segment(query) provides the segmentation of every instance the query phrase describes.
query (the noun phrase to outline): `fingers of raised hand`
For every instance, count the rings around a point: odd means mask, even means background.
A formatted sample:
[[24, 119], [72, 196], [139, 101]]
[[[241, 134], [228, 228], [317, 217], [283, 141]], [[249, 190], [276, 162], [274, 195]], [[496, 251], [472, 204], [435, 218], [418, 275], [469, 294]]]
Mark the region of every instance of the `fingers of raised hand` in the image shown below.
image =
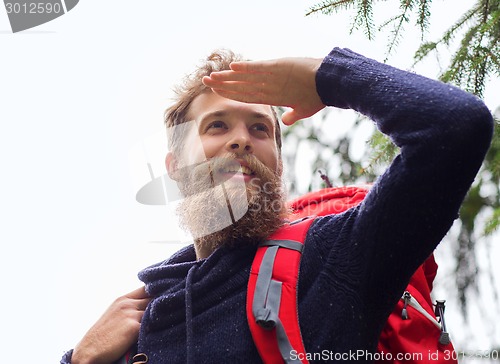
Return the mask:
[[258, 73], [268, 73], [276, 69], [276, 67], [281, 60], [275, 59], [276, 60], [253, 61], [244, 61], [232, 62], [230, 65], [231, 70], [239, 72]]
[[230, 91], [234, 92], [251, 93], [267, 92], [272, 91], [274, 85], [279, 81], [275, 70], [271, 66], [277, 62], [272, 61], [255, 62], [247, 61], [249, 62], [238, 62], [230, 64], [231, 70], [225, 70], [216, 72], [212, 72], [210, 76], [205, 76], [202, 81], [205, 85], [214, 89]]
[[290, 126], [302, 118], [296, 114], [295, 110], [291, 109], [286, 111], [282, 114], [282, 121], [284, 124]]
[[322, 101], [317, 101], [313, 100], [308, 103], [305, 107], [299, 107], [288, 110], [282, 115], [282, 120], [285, 125], [291, 125], [297, 121], [303, 119], [313, 116], [315, 114], [325, 107], [321, 102]]
[[[226, 71], [213, 72], [208, 76], [206, 78], [209, 82], [217, 83], [226, 82], [233, 82], [240, 81], [238, 82], [257, 83], [263, 83], [269, 79], [270, 73], [254, 73], [242, 72], [230, 70], [224, 70]], [[205, 82], [205, 77], [203, 81]]]
[[215, 89], [216, 88], [212, 89], [212, 91], [217, 94], [223, 97], [237, 101], [242, 102], [249, 103], [262, 104], [266, 104], [265, 99], [262, 95], [263, 94], [247, 93], [242, 93], [227, 91], [223, 89]]
[[236, 93], [251, 94], [263, 93], [266, 92], [268, 87], [264, 83], [250, 82], [228, 81], [219, 81], [206, 77], [202, 79], [206, 86], [210, 87], [214, 90], [219, 90]]

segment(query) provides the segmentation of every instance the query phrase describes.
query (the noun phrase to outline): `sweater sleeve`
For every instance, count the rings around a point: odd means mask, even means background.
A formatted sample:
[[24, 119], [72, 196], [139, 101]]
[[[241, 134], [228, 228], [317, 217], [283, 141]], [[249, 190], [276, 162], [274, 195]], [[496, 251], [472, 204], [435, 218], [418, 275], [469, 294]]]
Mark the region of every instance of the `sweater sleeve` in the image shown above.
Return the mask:
[[[375, 184], [363, 203], [355, 210], [344, 215], [341, 221], [332, 217], [320, 220], [314, 230], [315, 240], [323, 239], [329, 251], [327, 262], [332, 271], [339, 266], [339, 259], [350, 262], [353, 284], [375, 305], [395, 300], [414, 271], [432, 252], [451, 226], [458, 213], [461, 204], [480, 167], [492, 137], [492, 116], [488, 109], [478, 98], [455, 87], [386, 65], [364, 57], [349, 50], [335, 48], [324, 60], [317, 73], [316, 80], [317, 90], [324, 104], [341, 108], [350, 108], [372, 118], [381, 132], [388, 135], [400, 149], [400, 154]], [[328, 236], [328, 231], [337, 231], [342, 224], [340, 235]]]
[[73, 349], [70, 350], [66, 352], [65, 353], [61, 359], [60, 364], [71, 364], [71, 360], [73, 351]]

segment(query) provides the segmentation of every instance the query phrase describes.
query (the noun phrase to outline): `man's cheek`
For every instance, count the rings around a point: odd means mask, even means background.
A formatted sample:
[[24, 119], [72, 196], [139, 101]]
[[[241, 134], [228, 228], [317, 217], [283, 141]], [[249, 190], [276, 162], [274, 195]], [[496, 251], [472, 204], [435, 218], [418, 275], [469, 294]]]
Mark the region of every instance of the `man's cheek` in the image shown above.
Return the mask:
[[177, 125], [172, 127], [176, 129], [174, 134], [181, 136], [185, 136], [180, 140], [181, 146], [181, 158], [185, 166], [189, 165], [198, 164], [203, 162], [207, 160], [203, 141], [198, 132], [198, 125], [196, 121], [192, 120]]

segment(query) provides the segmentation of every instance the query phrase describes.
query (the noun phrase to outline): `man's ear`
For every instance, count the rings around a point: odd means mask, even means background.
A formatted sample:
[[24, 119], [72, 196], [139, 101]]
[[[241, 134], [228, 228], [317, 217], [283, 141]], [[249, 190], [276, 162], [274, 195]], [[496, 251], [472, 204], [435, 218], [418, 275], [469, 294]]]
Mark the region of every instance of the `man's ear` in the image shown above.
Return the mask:
[[176, 158], [172, 152], [168, 152], [165, 159], [165, 164], [169, 177], [173, 180], [177, 181], [178, 179], [178, 162]]

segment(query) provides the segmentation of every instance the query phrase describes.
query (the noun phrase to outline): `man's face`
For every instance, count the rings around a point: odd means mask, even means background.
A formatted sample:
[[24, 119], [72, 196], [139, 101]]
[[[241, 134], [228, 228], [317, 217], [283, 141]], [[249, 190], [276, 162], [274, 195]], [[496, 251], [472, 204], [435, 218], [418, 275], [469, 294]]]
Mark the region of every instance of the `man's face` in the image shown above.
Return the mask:
[[179, 206], [178, 210], [181, 225], [187, 228], [199, 243], [213, 249], [222, 245], [248, 244], [249, 240], [254, 243], [265, 238], [282, 224], [286, 209], [281, 181], [282, 166], [276, 142], [276, 122], [270, 106], [243, 103], [223, 98], [209, 91], [200, 95], [193, 100], [188, 113], [189, 121], [180, 125], [184, 134], [181, 152], [176, 156], [170, 153], [167, 157], [167, 166], [170, 176], [176, 180], [185, 198]]
[[[238, 158], [247, 155], [252, 155], [272, 171], [281, 175], [281, 163], [275, 137], [276, 131], [275, 120], [270, 106], [257, 104], [247, 104], [227, 99], [208, 91], [196, 97], [191, 104], [188, 114], [188, 119], [194, 121], [194, 126], [184, 140], [181, 155], [176, 158], [179, 168], [195, 165], [215, 157], [220, 157], [230, 154], [235, 154]], [[238, 175], [248, 183], [252, 178], [252, 172], [242, 160], [238, 160], [242, 166], [242, 173]], [[217, 171], [222, 175], [214, 177], [224, 179], [224, 171]], [[234, 176], [234, 172], [226, 171], [228, 175]]]

